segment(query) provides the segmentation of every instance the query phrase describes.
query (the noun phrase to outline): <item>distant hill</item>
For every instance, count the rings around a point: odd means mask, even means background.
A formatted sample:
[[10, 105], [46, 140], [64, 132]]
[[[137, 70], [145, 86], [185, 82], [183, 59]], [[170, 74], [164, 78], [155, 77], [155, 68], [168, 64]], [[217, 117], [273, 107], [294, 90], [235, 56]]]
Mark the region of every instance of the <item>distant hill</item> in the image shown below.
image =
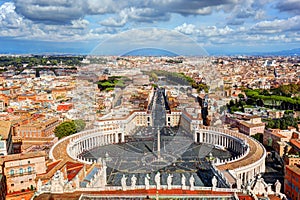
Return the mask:
[[240, 53], [241, 52], [237, 53], [232, 53], [228, 55], [238, 55], [255, 56], [300, 56], [300, 48], [295, 48], [297, 49], [284, 50], [280, 51], [266, 52], [256, 52]]
[[296, 49], [285, 50], [273, 52], [268, 52], [260, 54], [262, 55], [269, 55], [284, 56], [300, 56], [300, 48], [296, 48]]
[[178, 56], [178, 55], [172, 52], [166, 50], [153, 48], [143, 48], [139, 49], [136, 49], [128, 52], [120, 56], [164, 56], [173, 57]]
[[209, 52], [209, 55], [214, 56], [300, 56], [300, 48], [294, 48], [296, 49], [282, 50], [278, 51], [262, 52]]

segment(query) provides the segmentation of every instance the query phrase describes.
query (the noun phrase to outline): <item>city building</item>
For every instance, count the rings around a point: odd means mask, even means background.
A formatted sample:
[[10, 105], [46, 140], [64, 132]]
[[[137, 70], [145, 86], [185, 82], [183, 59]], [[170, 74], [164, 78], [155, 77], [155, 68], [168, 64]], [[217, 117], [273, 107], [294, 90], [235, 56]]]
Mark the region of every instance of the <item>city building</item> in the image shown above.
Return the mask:
[[289, 142], [290, 142], [296, 130], [296, 129], [292, 127], [288, 127], [290, 128], [286, 130], [274, 129], [266, 129], [264, 132], [263, 139], [263, 143], [264, 145], [272, 147], [280, 156], [282, 156], [290, 150], [292, 146], [291, 146]]
[[13, 152], [13, 148], [12, 133], [11, 122], [7, 121], [0, 121], [0, 155], [7, 155], [12, 153]]
[[300, 196], [300, 170], [299, 166], [295, 165], [289, 165], [285, 167], [285, 175], [284, 188], [284, 192], [289, 199], [295, 200], [299, 200]]
[[283, 156], [285, 166], [286, 165], [300, 165], [300, 157], [299, 155], [291, 154], [287, 154]]
[[225, 123], [229, 124], [233, 127], [235, 127], [239, 129], [239, 131], [247, 135], [254, 135], [258, 133], [264, 133], [265, 128], [265, 124], [261, 121], [261, 117], [244, 113], [236, 112], [232, 115], [228, 114], [225, 119]]
[[29, 122], [22, 124], [21, 124], [15, 128], [16, 137], [17, 136], [21, 138], [32, 138], [49, 137], [54, 136], [54, 133], [53, 132], [56, 127], [57, 126], [58, 126], [60, 122], [58, 118], [56, 117], [49, 117], [49, 118], [41, 116], [42, 117], [32, 118], [29, 121]]
[[73, 104], [71, 103], [61, 103], [57, 105], [57, 111], [66, 112], [72, 109], [73, 108]]
[[1, 172], [0, 174], [0, 200], [5, 200], [6, 198], [7, 189], [6, 184], [6, 178]]
[[45, 159], [46, 153], [42, 151], [38, 152], [35, 152], [23, 154], [14, 154], [0, 157], [1, 173], [6, 177], [7, 193], [20, 192], [18, 191], [32, 190], [36, 188], [36, 184], [35, 179], [37, 174], [42, 174], [46, 172], [46, 166]]
[[300, 140], [298, 139], [292, 139], [291, 138], [290, 143], [295, 152], [300, 152]]

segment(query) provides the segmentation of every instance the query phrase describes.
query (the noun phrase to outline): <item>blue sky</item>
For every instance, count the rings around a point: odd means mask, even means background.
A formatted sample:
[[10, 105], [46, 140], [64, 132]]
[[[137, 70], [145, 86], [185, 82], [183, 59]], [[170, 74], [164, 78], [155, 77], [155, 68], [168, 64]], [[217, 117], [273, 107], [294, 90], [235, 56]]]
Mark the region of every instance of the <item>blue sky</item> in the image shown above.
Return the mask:
[[[268, 52], [286, 50], [300, 47], [300, 0], [160, 0], [50, 0], [18, 0], [6, 1], [0, 0], [0, 53], [64, 53], [89, 54], [98, 46], [103, 54], [120, 54], [120, 49], [129, 50], [146, 47], [165, 49], [172, 51], [178, 51], [182, 54], [195, 55], [205, 52], [212, 54], [222, 54], [256, 52]], [[202, 51], [199, 46], [206, 49]], [[121, 38], [123, 42], [118, 42]]]

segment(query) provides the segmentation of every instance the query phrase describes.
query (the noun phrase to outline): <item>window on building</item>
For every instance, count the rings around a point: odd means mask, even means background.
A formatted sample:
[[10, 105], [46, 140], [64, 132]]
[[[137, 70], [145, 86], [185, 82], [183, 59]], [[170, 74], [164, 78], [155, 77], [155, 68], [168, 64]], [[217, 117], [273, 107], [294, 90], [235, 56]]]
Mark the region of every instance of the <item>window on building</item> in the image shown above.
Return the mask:
[[14, 170], [12, 168], [9, 173], [11, 176], [14, 175]]
[[28, 164], [30, 164], [30, 161], [28, 161]]
[[20, 181], [21, 184], [25, 183], [23, 182], [25, 181]]
[[15, 184], [11, 184], [11, 187], [15, 186], [13, 185]]
[[29, 166], [27, 170], [29, 174], [30, 173], [32, 172], [32, 167]]
[[23, 168], [20, 168], [19, 170], [19, 174], [23, 174]]

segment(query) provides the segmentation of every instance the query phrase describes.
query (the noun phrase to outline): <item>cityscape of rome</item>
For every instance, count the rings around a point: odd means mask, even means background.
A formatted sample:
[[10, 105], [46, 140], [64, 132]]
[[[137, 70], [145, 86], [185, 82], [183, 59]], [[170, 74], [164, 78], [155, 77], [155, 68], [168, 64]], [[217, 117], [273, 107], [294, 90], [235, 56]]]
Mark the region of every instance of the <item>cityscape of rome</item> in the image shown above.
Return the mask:
[[111, 199], [128, 200], [148, 199], [235, 200], [300, 200], [300, 85], [299, 0], [272, 1], [206, 0], [130, 1], [66, 0], [55, 1], [33, 0], [0, 0], [0, 200], [107, 200]]

